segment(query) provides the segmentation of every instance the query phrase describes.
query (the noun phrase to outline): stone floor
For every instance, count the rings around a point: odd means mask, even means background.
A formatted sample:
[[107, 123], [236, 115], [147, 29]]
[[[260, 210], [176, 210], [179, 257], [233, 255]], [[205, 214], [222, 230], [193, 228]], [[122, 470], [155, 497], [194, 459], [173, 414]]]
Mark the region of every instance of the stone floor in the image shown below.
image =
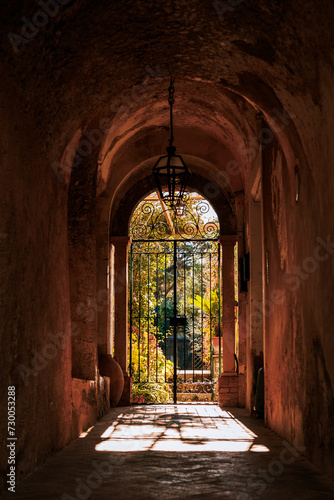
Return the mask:
[[275, 500], [318, 499], [323, 500], [334, 499], [333, 483], [305, 460], [298, 449], [292, 447], [272, 432], [264, 427], [263, 422], [249, 417], [243, 409], [222, 410], [214, 404], [180, 404], [125, 407], [114, 409], [91, 429], [41, 466], [17, 488], [16, 494], [7, 493], [4, 498], [40, 500], [107, 499], [125, 500], [174, 499], [226, 499], [237, 500], [266, 499]]

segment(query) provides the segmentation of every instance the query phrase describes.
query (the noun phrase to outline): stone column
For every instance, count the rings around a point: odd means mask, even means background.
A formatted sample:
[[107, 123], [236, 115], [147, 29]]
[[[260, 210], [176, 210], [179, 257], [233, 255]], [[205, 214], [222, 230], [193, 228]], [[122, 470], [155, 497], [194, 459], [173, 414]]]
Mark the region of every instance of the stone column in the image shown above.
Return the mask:
[[237, 238], [236, 234], [229, 236], [220, 236], [220, 241], [222, 248], [222, 285], [223, 291], [222, 295], [223, 299], [222, 321], [223, 349], [223, 372], [218, 381], [219, 397], [219, 403], [220, 407], [236, 407], [239, 405], [238, 382], [238, 377], [235, 371], [235, 361], [234, 357], [235, 349], [235, 314], [234, 309], [235, 305], [234, 286], [234, 248]]
[[250, 280], [248, 284], [248, 326], [247, 339], [248, 343], [247, 354], [247, 382], [248, 386], [247, 395], [247, 408], [250, 413], [253, 411], [258, 372], [259, 368], [263, 367], [263, 299], [262, 295], [263, 291], [262, 260], [262, 234], [261, 205], [261, 201], [254, 201], [251, 197], [248, 202], [249, 212], [249, 228], [248, 232], [250, 259]]
[[110, 298], [114, 301], [114, 357], [122, 368], [124, 379], [124, 389], [120, 400], [118, 406], [125, 406], [129, 405], [131, 401], [132, 381], [127, 372], [128, 364], [128, 247], [131, 242], [131, 238], [127, 236], [113, 236], [110, 240], [114, 247], [113, 271], [113, 283], [114, 297]]
[[223, 325], [222, 329], [223, 337], [223, 372], [228, 373], [235, 372], [235, 361], [234, 357], [235, 349], [235, 315], [234, 276], [234, 247], [236, 243], [236, 235], [230, 236], [221, 236], [220, 241], [222, 248], [222, 261], [223, 301]]
[[110, 240], [114, 247], [114, 267], [113, 265], [114, 297], [110, 299], [114, 301], [114, 356], [122, 368], [124, 375], [127, 375], [127, 353], [128, 323], [128, 246], [131, 241], [131, 238], [127, 236], [113, 236]]

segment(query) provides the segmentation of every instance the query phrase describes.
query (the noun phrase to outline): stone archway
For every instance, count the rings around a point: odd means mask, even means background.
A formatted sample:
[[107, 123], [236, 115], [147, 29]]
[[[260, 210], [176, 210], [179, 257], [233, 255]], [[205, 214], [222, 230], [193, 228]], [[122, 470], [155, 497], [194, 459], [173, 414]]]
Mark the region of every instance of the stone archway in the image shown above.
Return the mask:
[[[122, 401], [125, 404], [130, 402], [131, 390], [131, 382], [128, 371], [128, 348], [127, 344], [128, 332], [128, 250], [131, 239], [129, 235], [129, 226], [131, 215], [138, 202], [155, 189], [153, 176], [149, 176], [134, 184], [125, 194], [111, 218], [110, 223], [110, 242], [112, 246], [111, 281], [113, 312], [114, 354], [122, 369], [125, 379], [125, 386]], [[196, 191], [201, 194], [208, 193], [211, 197], [210, 202], [217, 214], [220, 225], [220, 234], [219, 241], [222, 249], [223, 301], [222, 315], [224, 319], [223, 324], [224, 377], [230, 376], [228, 384], [232, 386], [228, 395], [220, 396], [221, 403], [238, 406], [238, 390], [235, 384], [235, 316], [234, 283], [234, 247], [238, 240], [237, 229], [237, 211], [235, 207], [235, 200], [201, 175], [197, 174], [191, 174], [188, 184], [188, 189]], [[234, 381], [229, 381], [232, 376]]]

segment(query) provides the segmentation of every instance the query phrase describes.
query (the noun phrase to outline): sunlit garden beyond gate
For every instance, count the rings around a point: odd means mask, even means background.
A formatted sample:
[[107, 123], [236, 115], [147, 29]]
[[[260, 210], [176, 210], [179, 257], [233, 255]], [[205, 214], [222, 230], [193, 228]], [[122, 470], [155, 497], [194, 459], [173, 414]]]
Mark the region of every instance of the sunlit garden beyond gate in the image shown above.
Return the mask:
[[221, 305], [221, 279], [219, 235], [219, 223], [215, 213], [207, 201], [196, 193], [188, 193], [183, 203], [174, 209], [169, 209], [154, 192], [138, 205], [131, 219], [130, 233], [132, 238], [129, 259], [129, 272], [130, 292], [129, 296], [130, 332], [129, 344], [130, 374], [133, 380], [133, 401], [142, 403], [155, 402], [164, 403], [180, 401], [217, 401], [217, 381], [222, 364], [220, 315]]

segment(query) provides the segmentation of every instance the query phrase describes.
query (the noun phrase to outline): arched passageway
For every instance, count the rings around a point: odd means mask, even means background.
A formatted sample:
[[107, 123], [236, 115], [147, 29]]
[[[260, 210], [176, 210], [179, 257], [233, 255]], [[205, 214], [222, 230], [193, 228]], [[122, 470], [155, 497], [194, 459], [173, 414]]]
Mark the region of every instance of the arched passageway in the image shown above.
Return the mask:
[[[163, 152], [169, 136], [169, 112], [166, 97], [170, 76], [175, 76], [174, 142], [193, 173], [188, 186], [209, 200], [219, 217], [225, 246], [238, 242], [239, 280], [239, 314], [240, 362], [235, 379], [222, 382], [222, 394], [232, 394], [238, 379], [238, 402], [243, 401], [249, 414], [254, 413], [258, 368], [264, 367], [265, 388], [264, 415], [266, 425], [288, 442], [304, 448], [306, 456], [319, 467], [333, 474], [333, 335], [333, 209], [333, 68], [332, 39], [334, 15], [333, 3], [295, 0], [285, 2], [248, 0], [219, 2], [149, 1], [98, 2], [93, 6], [83, 0], [40, 3], [14, 0], [2, 6], [3, 27], [0, 96], [2, 175], [0, 233], [2, 330], [1, 351], [5, 362], [0, 372], [2, 388], [15, 387], [16, 399], [17, 442], [15, 448], [17, 482], [33, 470], [35, 466], [95, 423], [109, 408], [109, 391], [116, 378], [102, 374], [100, 356], [110, 356], [113, 349], [127, 378], [126, 350], [116, 339], [126, 339], [127, 269], [128, 222], [138, 200], [154, 190], [151, 168]], [[6, 418], [1, 420], [4, 451], [0, 456], [2, 484], [5, 488], [8, 469]], [[222, 316], [234, 320], [234, 306]], [[4, 409], [9, 396], [3, 388]]]
[[[121, 293], [115, 294], [114, 317], [115, 330], [111, 350], [122, 367], [125, 378], [124, 403], [130, 403], [132, 381], [135, 397], [154, 390], [162, 394], [156, 401], [170, 402], [172, 389], [174, 402], [189, 399], [192, 394], [195, 399], [218, 400], [218, 379], [222, 371], [222, 358], [224, 376], [238, 374], [239, 361], [236, 355], [239, 351], [244, 366], [245, 339], [243, 338], [239, 349], [239, 321], [235, 322], [237, 285], [237, 218], [234, 202], [227, 192], [198, 174], [192, 174], [180, 215], [163, 204], [154, 190], [153, 194], [157, 199], [143, 195], [152, 183], [151, 176], [127, 192], [111, 220], [111, 236], [113, 259], [111, 281], [115, 282], [111, 290], [118, 288], [121, 282], [126, 284]], [[239, 405], [238, 384], [233, 380], [230, 394], [220, 394], [221, 404]], [[200, 194], [200, 190], [210, 195], [217, 213], [206, 199]], [[244, 404], [241, 387], [246, 384], [241, 376], [240, 391], [240, 405]], [[130, 270], [128, 283], [127, 253], [130, 248]], [[190, 167], [196, 163], [196, 158], [190, 158]], [[158, 363], [164, 364], [158, 375]], [[128, 296], [130, 306], [129, 317], [127, 311]], [[205, 313], [204, 300], [209, 311]], [[197, 280], [201, 283], [197, 290]], [[164, 286], [165, 296], [161, 293]], [[163, 339], [158, 342], [159, 334]]]

